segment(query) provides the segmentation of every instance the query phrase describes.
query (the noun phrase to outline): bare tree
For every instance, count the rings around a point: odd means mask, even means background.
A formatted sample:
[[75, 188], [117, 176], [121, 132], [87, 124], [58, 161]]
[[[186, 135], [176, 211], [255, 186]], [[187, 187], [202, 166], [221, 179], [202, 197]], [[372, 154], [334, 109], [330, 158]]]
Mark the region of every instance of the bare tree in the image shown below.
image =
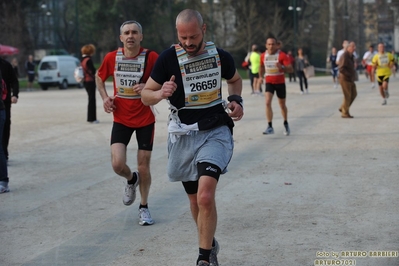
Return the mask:
[[215, 36], [216, 44], [222, 47], [229, 48], [233, 46], [235, 41], [235, 36], [230, 33], [235, 31], [236, 20], [236, 16], [234, 12], [235, 10], [232, 8], [231, 3], [232, 0], [222, 0], [216, 10], [215, 14], [218, 19], [214, 21], [215, 31]]
[[249, 51], [252, 44], [258, 42], [260, 33], [264, 32], [265, 22], [262, 15], [259, 12], [259, 4], [254, 1], [232, 1], [231, 3], [235, 10], [235, 15], [237, 16], [236, 31], [235, 37], [236, 41], [234, 46], [234, 50], [240, 50], [244, 49], [247, 51]]
[[264, 44], [268, 35], [272, 35], [278, 39], [281, 39], [285, 43], [291, 39], [292, 32], [289, 19], [288, 21], [284, 14], [285, 9], [280, 1], [263, 1], [238, 0], [230, 2], [232, 7], [233, 7], [236, 18], [235, 42], [234, 47], [229, 50], [236, 51], [249, 50], [252, 44]]
[[274, 34], [276, 38], [283, 40], [285, 42], [290, 41], [293, 35], [288, 29], [289, 29], [289, 24], [288, 26], [287, 20], [284, 19], [283, 14], [283, 8], [278, 6], [277, 1], [274, 6], [274, 15], [270, 21], [269, 27], [268, 31]]

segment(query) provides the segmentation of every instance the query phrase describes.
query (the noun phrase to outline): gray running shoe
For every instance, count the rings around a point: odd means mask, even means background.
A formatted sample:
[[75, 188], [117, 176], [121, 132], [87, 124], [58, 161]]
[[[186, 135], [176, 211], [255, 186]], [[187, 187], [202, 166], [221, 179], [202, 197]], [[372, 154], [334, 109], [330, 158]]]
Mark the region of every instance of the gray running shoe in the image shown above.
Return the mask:
[[266, 135], [267, 134], [274, 134], [274, 129], [272, 127], [268, 126], [267, 129], [262, 133]]
[[213, 266], [219, 266], [217, 258], [217, 255], [219, 251], [220, 247], [216, 239], [215, 240], [215, 245], [216, 246], [212, 247], [210, 257], [210, 264], [208, 265]]
[[384, 94], [386, 99], [390, 98], [389, 97], [389, 92], [387, 88], [385, 91], [384, 89]]
[[137, 172], [133, 172], [132, 176], [134, 177], [136, 174], [137, 180], [135, 184], [129, 184], [127, 183], [125, 187], [125, 191], [123, 197], [123, 204], [127, 206], [131, 205], [135, 200], [136, 198], [136, 189], [139, 183], [139, 173]]
[[198, 262], [197, 266], [209, 266], [211, 265], [207, 262], [202, 260]]
[[0, 194], [8, 192], [10, 192], [9, 185], [8, 187], [8, 182], [1, 181], [0, 184]]
[[290, 134], [290, 129], [288, 124], [285, 124], [284, 127], [284, 132], [283, 130], [284, 135], [289, 136]]
[[387, 100], [385, 98], [382, 103], [382, 105], [386, 105], [387, 104]]
[[153, 219], [152, 219], [149, 211], [148, 208], [140, 208], [139, 211], [139, 225], [145, 226], [146, 225], [152, 225], [154, 223]]

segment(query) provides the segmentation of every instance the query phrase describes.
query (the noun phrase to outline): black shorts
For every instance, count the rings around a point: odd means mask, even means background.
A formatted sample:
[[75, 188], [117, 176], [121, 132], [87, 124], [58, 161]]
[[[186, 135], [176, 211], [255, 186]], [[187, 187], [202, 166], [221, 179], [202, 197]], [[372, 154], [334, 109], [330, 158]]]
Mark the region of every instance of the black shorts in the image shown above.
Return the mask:
[[254, 73], [250, 72], [250, 77], [251, 79], [256, 78], [260, 77], [259, 76], [259, 73]]
[[385, 82], [389, 83], [389, 76], [377, 76], [377, 81], [379, 86], [380, 86], [384, 83], [382, 82]]
[[274, 96], [274, 92], [276, 92], [277, 97], [281, 99], [285, 99], [286, 97], [286, 85], [285, 83], [279, 84], [266, 83], [266, 90], [264, 91], [272, 93]]
[[28, 74], [28, 80], [29, 82], [33, 82], [35, 78], [35, 74], [34, 73], [32, 74]]
[[122, 143], [127, 146], [129, 143], [132, 135], [136, 130], [136, 138], [139, 150], [152, 151], [153, 145], [154, 134], [155, 124], [153, 123], [147, 126], [139, 128], [131, 128], [119, 123], [115, 122], [113, 124], [111, 135], [111, 145], [115, 143]]

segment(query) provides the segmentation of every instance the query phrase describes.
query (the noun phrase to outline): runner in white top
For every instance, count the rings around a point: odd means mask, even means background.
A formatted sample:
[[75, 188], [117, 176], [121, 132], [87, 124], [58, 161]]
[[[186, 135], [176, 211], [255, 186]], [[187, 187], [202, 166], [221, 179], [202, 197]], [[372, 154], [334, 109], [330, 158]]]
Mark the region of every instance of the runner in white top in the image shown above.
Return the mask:
[[346, 49], [348, 45], [348, 41], [346, 40], [344, 40], [342, 44], [342, 46], [343, 48], [337, 52], [336, 64], [338, 65], [339, 60], [341, 56], [342, 56]]
[[363, 57], [362, 64], [365, 68], [368, 75], [371, 83], [372, 83], [372, 87], [370, 88], [374, 89], [375, 85], [375, 74], [373, 71], [372, 59], [376, 53], [376, 52], [374, 49], [373, 45], [370, 45], [369, 50], [365, 52], [364, 56]]

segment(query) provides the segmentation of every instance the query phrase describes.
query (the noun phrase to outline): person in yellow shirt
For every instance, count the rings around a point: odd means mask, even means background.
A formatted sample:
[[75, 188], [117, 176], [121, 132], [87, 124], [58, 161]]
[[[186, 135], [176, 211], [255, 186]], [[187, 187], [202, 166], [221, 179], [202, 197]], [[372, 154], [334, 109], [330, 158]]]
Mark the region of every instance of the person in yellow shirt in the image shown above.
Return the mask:
[[259, 78], [260, 58], [260, 54], [259, 50], [258, 45], [254, 44], [252, 46], [252, 51], [250, 55], [249, 59], [251, 63], [250, 76], [251, 80], [251, 84], [253, 92], [252, 94], [259, 95], [260, 95], [261, 91], [261, 87], [262, 79]]
[[385, 52], [385, 47], [383, 43], [379, 43], [378, 46], [378, 53], [373, 57], [372, 62], [373, 68], [373, 72], [376, 71], [377, 80], [379, 87], [380, 93], [383, 99], [382, 105], [386, 105], [387, 104], [387, 100], [389, 97], [389, 93], [388, 88], [389, 78], [391, 74], [391, 69], [394, 64], [394, 58], [392, 54], [388, 52]]

